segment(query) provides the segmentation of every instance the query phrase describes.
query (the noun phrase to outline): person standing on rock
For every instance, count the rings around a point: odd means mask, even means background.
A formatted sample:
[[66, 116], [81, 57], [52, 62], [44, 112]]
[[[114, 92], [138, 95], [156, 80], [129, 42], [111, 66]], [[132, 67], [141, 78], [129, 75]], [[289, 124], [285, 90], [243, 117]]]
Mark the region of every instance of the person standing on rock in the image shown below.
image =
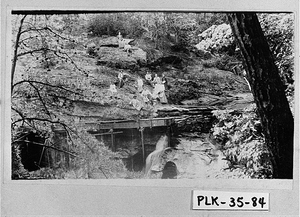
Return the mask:
[[161, 80], [159, 76], [156, 74], [155, 73], [155, 77], [153, 79], [153, 85], [155, 88], [156, 84], [161, 84]]
[[156, 73], [154, 80], [155, 86], [154, 85], [153, 97], [159, 100], [160, 103], [165, 104], [167, 103], [167, 100], [165, 92], [165, 85], [163, 84], [161, 79], [157, 75]]
[[118, 39], [119, 48], [122, 48], [123, 50], [124, 46], [124, 41], [122, 36], [120, 32], [119, 33], [117, 37]]
[[157, 99], [159, 98], [159, 94], [160, 88], [159, 83], [161, 83], [161, 81], [157, 74], [155, 74], [155, 77], [153, 79], [153, 88], [154, 86], [153, 94], [153, 98]]
[[140, 78], [138, 78], [137, 81], [138, 89], [138, 93], [142, 93], [143, 89], [143, 80]]
[[161, 81], [162, 79], [162, 84], [164, 85], [164, 89], [163, 93], [164, 91], [163, 96], [164, 94], [163, 98], [165, 98], [165, 103], [167, 103], [167, 100], [168, 96], [167, 98], [168, 94], [168, 82], [164, 74], [163, 73], [162, 77]]
[[116, 90], [116, 85], [111, 83], [110, 86], [109, 90], [108, 88], [109, 92], [109, 97], [112, 98], [114, 98], [112, 97], [116, 98], [117, 88]]
[[152, 76], [148, 71], [146, 75], [145, 74], [145, 78], [147, 82], [147, 83], [151, 85], [152, 77]]
[[165, 104], [167, 104], [168, 103], [167, 98], [165, 92], [165, 88], [164, 84], [160, 83], [162, 84], [157, 84], [156, 86], [157, 88], [158, 96], [160, 103]]
[[165, 89], [166, 91], [168, 88], [168, 83], [166, 78], [164, 74], [163, 74], [161, 79], [162, 83], [163, 85], [164, 83]]
[[118, 87], [121, 88], [123, 87], [124, 83], [124, 75], [122, 71], [120, 73], [119, 71], [118, 78]]

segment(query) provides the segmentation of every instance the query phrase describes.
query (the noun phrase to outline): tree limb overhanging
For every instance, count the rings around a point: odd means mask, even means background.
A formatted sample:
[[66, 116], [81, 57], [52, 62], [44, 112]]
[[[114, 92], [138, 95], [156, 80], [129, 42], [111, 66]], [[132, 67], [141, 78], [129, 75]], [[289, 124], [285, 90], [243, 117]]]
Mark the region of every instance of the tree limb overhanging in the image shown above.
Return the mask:
[[82, 94], [66, 88], [62, 87], [63, 86], [54, 85], [47, 83], [39, 81], [33, 80], [21, 80], [23, 81], [16, 82], [13, 86], [13, 88], [18, 85], [22, 84], [23, 83], [35, 83], [47, 86], [54, 88], [56, 88], [72, 93], [76, 95], [84, 96]]
[[52, 116], [47, 107], [45, 102], [44, 101], [44, 100], [41, 95], [40, 92], [36, 86], [34, 86], [32, 82], [29, 82], [29, 83], [36, 91], [38, 95], [39, 99], [41, 102], [44, 108], [46, 113], [49, 117], [51, 119], [52, 117], [50, 116]]
[[41, 143], [36, 142], [27, 140], [17, 140], [12, 143], [23, 142], [27, 142], [25, 143], [41, 146], [47, 148], [54, 149], [54, 150], [68, 154], [74, 157], [76, 157], [78, 156], [68, 151], [63, 150], [52, 146]]

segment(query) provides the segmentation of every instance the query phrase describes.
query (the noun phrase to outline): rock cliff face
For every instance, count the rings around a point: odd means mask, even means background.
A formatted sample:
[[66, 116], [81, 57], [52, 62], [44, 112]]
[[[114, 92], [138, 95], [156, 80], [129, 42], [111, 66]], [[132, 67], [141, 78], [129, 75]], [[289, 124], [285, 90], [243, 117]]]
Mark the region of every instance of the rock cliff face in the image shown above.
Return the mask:
[[117, 48], [109, 47], [100, 47], [97, 51], [97, 57], [96, 64], [99, 65], [105, 65], [111, 67], [123, 69], [137, 69], [142, 66], [146, 64], [147, 60], [146, 59], [146, 52], [145, 52], [141, 49], [140, 48], [132, 47], [130, 51], [126, 52], [125, 50]]
[[[160, 66], [164, 64], [171, 64], [176, 66], [182, 69], [182, 65], [183, 59], [179, 56], [174, 53], [170, 52], [163, 52], [152, 47], [144, 42], [137, 42], [133, 39], [123, 39], [121, 47], [119, 44], [117, 37], [109, 37], [105, 38], [93, 38], [85, 45], [87, 49], [87, 53], [92, 57], [96, 58], [96, 65], [103, 65], [120, 69], [125, 69], [136, 70], [140, 68], [145, 66], [154, 67]], [[123, 46], [124, 44], [127, 46]]]
[[119, 42], [117, 37], [108, 37], [106, 38], [94, 38], [86, 45], [87, 49], [87, 53], [96, 58], [96, 65], [103, 65], [116, 68], [123, 69], [137, 69], [147, 63], [147, 53], [140, 48], [129, 44], [135, 39], [123, 39], [123, 44], [127, 45], [126, 50], [123, 46], [119, 46]]

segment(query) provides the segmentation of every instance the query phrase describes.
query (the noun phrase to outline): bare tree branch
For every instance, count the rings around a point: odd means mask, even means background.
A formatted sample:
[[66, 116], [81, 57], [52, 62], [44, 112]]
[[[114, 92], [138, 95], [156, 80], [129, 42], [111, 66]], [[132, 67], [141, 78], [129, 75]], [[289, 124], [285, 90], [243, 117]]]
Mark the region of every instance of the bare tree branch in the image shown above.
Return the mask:
[[12, 110], [19, 114], [21, 117], [22, 118], [16, 121], [14, 121], [14, 124], [18, 122], [27, 120], [30, 124], [32, 120], [33, 121], [37, 121], [48, 122], [53, 124], [57, 124], [61, 125], [65, 128], [72, 131], [72, 129], [70, 128], [64, 123], [59, 120], [51, 120], [46, 118], [34, 117], [26, 117], [22, 112], [17, 109], [12, 107]]
[[32, 50], [17, 54], [17, 57], [23, 56], [28, 54], [32, 54], [38, 52], [47, 50], [44, 48], [38, 48], [40, 49], [36, 49]]
[[21, 32], [21, 34], [23, 34], [27, 32], [34, 31], [38, 32], [44, 30], [48, 29], [45, 27], [41, 28], [37, 28], [33, 27], [34, 28], [29, 28]]
[[48, 30], [55, 35], [65, 40], [73, 41], [72, 40], [72, 39], [67, 38], [63, 36], [62, 36], [59, 34], [53, 31], [52, 29], [47, 26], [47, 27], [44, 28], [47, 30]]
[[[65, 52], [61, 51], [53, 50], [54, 49], [44, 48], [45, 47], [37, 49], [32, 50], [17, 54], [17, 57], [24, 56], [24, 55], [36, 53], [41, 52], [49, 51], [54, 53], [57, 57], [62, 58], [68, 60], [74, 65], [76, 69], [82, 72], [84, 72], [84, 70], [80, 69], [70, 56]], [[66, 56], [65, 58], [64, 56], [57, 54], [59, 53], [60, 53]]]
[[33, 80], [23, 80], [21, 81], [20, 81], [14, 84], [13, 87], [14, 87], [23, 83], [36, 83], [47, 86], [60, 89], [64, 90], [68, 92], [74, 93], [74, 94], [83, 96], [83, 95], [77, 92], [75, 92], [73, 91], [60, 86], [54, 85], [47, 83], [39, 81]]
[[11, 93], [13, 89], [13, 87], [14, 75], [16, 67], [17, 60], [18, 56], [17, 56], [19, 45], [20, 38], [22, 33], [22, 29], [23, 23], [27, 15], [24, 15], [20, 22], [20, 24], [17, 35], [15, 44], [14, 53], [12, 64], [11, 75]]
[[19, 41], [19, 43], [23, 43], [28, 40], [36, 38], [38, 36], [34, 35], [36, 36], [31, 36], [23, 39]]
[[[58, 148], [48, 145], [41, 143], [36, 142], [27, 140], [17, 140], [11, 143], [24, 142], [25, 142], [29, 144], [32, 144], [42, 146], [47, 148], [54, 149], [54, 150], [68, 154], [74, 157], [76, 157], [78, 156], [72, 153]], [[52, 144], [54, 143], [49, 142]]]
[[30, 85], [35, 89], [42, 104], [45, 110], [47, 115], [51, 118], [52, 118], [50, 113], [41, 95], [40, 94], [40, 93], [37, 87], [32, 84], [32, 82], [29, 82]]

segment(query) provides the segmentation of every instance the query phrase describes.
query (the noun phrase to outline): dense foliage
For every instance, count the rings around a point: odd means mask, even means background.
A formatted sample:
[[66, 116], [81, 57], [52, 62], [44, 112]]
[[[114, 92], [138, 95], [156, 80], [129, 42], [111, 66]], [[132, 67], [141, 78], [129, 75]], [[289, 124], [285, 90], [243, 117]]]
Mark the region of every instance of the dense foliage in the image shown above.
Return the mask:
[[271, 155], [265, 144], [260, 121], [255, 111], [255, 107], [254, 106], [242, 111], [224, 110], [215, 111], [214, 114], [217, 117], [218, 121], [213, 127], [212, 132], [214, 138], [221, 146], [221, 148], [227, 160], [230, 162], [229, 167], [230, 170], [241, 169], [248, 176], [252, 178], [272, 178], [272, 168], [270, 159]]
[[[82, 61], [84, 39], [82, 35], [84, 22], [80, 26], [75, 22], [82, 18], [78, 16], [70, 16], [48, 15], [42, 16], [28, 15], [26, 16], [15, 16], [13, 34], [14, 56], [12, 74], [12, 122], [11, 126], [12, 132], [12, 178], [93, 178], [93, 174], [98, 173], [104, 178], [117, 178], [116, 174], [124, 177], [125, 168], [121, 160], [111, 151], [86, 132], [85, 126], [76, 125], [76, 118], [73, 114], [73, 102], [77, 100], [84, 100], [93, 102], [98, 101], [104, 104], [110, 101], [109, 95], [105, 93], [101, 94], [102, 98], [96, 95], [97, 86], [109, 87], [110, 79], [100, 83], [95, 83], [94, 79], [85, 79], [88, 73], [86, 69], [87, 62]], [[33, 172], [29, 173], [23, 167], [21, 157], [21, 147], [24, 142], [28, 145], [36, 145], [46, 147], [48, 152], [53, 149], [57, 153], [70, 157], [68, 169], [62, 161], [54, 162], [48, 161], [51, 168], [45, 168], [37, 173]], [[57, 148], [53, 140], [56, 135], [55, 129], [65, 130], [67, 141], [61, 142], [63, 146]], [[25, 141], [28, 133], [33, 133], [45, 142]], [[35, 163], [39, 166], [39, 162]]]
[[211, 52], [219, 52], [226, 51], [232, 46], [234, 46], [234, 37], [232, 33], [230, 25], [223, 23], [224, 24], [217, 25], [213, 25], [204, 31], [199, 35], [200, 39], [200, 41], [196, 46], [198, 49], [203, 50], [207, 50]]
[[140, 25], [136, 25], [140, 22], [138, 18], [138, 16], [132, 16], [132, 14], [128, 13], [105, 13], [94, 16], [91, 16], [89, 22], [88, 21], [87, 32], [88, 32], [90, 36], [114, 36], [118, 35], [119, 32], [128, 37], [139, 37], [142, 35], [143, 29]]
[[169, 90], [168, 99], [171, 103], [176, 104], [180, 104], [182, 100], [196, 99], [200, 97], [203, 92], [202, 91], [197, 83], [192, 81], [186, 82], [182, 82], [182, 80], [175, 80], [172, 84], [172, 86], [175, 86]]
[[[275, 62], [279, 69], [281, 78], [286, 86], [286, 90], [287, 96], [292, 96], [294, 91], [293, 89], [294, 77], [294, 51], [293, 47], [294, 43], [294, 14], [281, 14], [263, 13], [259, 15], [259, 20], [263, 31], [271, 50], [275, 58]], [[232, 34], [230, 26], [225, 23], [218, 25], [213, 25], [208, 28], [199, 35], [200, 42], [195, 46], [201, 50], [205, 50], [225, 57], [229, 55], [232, 59], [226, 63], [218, 66], [216, 64], [213, 66], [223, 67], [219, 69], [232, 69], [234, 65], [241, 64], [242, 59], [239, 53], [239, 49]]]
[[180, 13], [159, 12], [155, 13], [105, 13], [97, 15], [92, 15], [88, 24], [87, 30], [91, 36], [105, 36], [103, 35], [116, 36], [119, 32], [128, 38], [143, 38], [148, 39], [154, 42], [156, 48], [164, 49], [171, 42], [175, 49], [184, 49], [189, 46], [198, 42], [198, 34], [207, 28], [213, 23], [221, 24], [226, 19], [225, 14], [209, 13]]
[[291, 14], [260, 14], [259, 16], [260, 22], [266, 38], [268, 42], [275, 59], [275, 62], [280, 72], [280, 75], [283, 81], [286, 86], [286, 90], [287, 96], [292, 96], [294, 92], [294, 42], [294, 14], [290, 13]]

